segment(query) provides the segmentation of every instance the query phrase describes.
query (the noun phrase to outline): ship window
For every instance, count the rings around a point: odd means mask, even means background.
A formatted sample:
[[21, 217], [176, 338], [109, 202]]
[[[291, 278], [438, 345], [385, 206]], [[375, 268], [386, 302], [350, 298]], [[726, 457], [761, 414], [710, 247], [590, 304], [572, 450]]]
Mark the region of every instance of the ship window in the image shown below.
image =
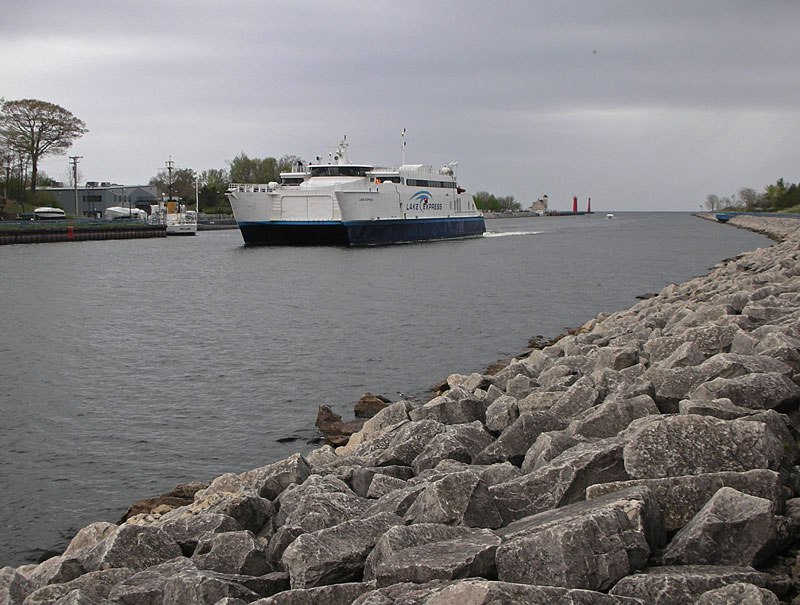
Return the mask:
[[431, 188], [455, 188], [456, 186], [453, 181], [435, 181], [420, 179], [408, 179], [406, 183], [410, 186], [424, 187]]
[[334, 177], [341, 176], [362, 177], [366, 176], [367, 171], [371, 170], [371, 166], [334, 165], [336, 166], [313, 166], [311, 169], [311, 176], [315, 177], [322, 176], [330, 176]]

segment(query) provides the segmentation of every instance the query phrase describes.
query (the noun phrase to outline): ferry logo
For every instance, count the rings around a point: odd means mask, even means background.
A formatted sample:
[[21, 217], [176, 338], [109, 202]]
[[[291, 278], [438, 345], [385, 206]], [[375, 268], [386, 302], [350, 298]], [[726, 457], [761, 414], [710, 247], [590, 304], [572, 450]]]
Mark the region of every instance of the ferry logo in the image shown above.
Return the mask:
[[432, 197], [429, 191], [421, 190], [416, 193], [410, 198], [409, 209], [416, 209], [424, 212], [428, 207], [431, 197]]

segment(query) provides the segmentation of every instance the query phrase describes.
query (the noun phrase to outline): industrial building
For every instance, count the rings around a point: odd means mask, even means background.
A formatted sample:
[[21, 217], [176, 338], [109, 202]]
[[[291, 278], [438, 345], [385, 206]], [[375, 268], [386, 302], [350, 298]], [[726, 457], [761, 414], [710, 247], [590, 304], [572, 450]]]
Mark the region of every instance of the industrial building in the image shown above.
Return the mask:
[[[90, 181], [76, 188], [70, 187], [50, 187], [43, 189], [54, 195], [56, 203], [71, 215], [98, 218], [102, 217], [105, 209], [115, 206], [119, 207], [138, 208], [150, 212], [150, 205], [158, 204], [159, 198], [156, 185], [121, 185], [108, 182], [96, 182]], [[76, 209], [76, 192], [77, 194], [77, 212]]]

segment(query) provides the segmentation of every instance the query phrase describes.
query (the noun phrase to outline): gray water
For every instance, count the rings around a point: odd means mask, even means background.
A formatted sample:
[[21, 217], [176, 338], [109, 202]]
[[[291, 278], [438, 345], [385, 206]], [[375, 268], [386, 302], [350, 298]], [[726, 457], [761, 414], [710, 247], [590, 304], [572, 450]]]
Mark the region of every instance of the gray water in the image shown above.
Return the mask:
[[367, 390], [397, 400], [401, 393], [425, 402], [431, 386], [449, 374], [483, 371], [489, 363], [521, 352], [532, 335], [554, 336], [604, 311], [613, 312], [635, 304], [635, 296], [702, 274], [722, 259], [771, 243], [765, 237], [679, 213], [622, 213], [608, 221], [602, 216], [487, 220], [488, 235], [480, 239], [362, 249], [328, 248], [244, 248], [238, 230], [200, 232], [197, 237], [0, 246], [0, 419], [0, 567], [35, 561], [46, 549], [62, 550], [78, 529], [98, 520], [116, 521], [129, 505], [188, 481], [206, 481], [223, 472], [242, 472], [312, 448], [317, 407], [327, 403], [349, 420], [356, 400]]

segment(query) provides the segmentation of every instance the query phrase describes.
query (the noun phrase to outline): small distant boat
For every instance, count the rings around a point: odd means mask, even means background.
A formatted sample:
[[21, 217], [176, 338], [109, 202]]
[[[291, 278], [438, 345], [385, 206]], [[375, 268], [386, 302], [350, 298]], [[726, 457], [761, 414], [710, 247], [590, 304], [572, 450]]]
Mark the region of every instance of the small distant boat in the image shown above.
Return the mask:
[[104, 219], [147, 219], [147, 212], [141, 209], [128, 207], [113, 206], [105, 209], [104, 214]]
[[613, 213], [607, 213], [605, 217], [607, 219], [611, 219], [615, 218]]
[[[198, 210], [187, 210], [185, 205], [181, 204], [179, 199], [174, 198], [172, 194], [172, 175], [173, 163], [171, 159], [167, 162], [168, 178], [168, 196], [166, 200], [162, 199], [158, 204], [150, 206], [151, 212], [147, 222], [151, 224], [161, 224], [166, 226], [166, 235], [196, 235], [198, 227]], [[198, 199], [197, 184], [196, 185], [196, 206], [199, 202]]]
[[55, 207], [40, 207], [34, 209], [34, 218], [40, 220], [66, 219], [66, 215], [63, 209]]
[[718, 222], [725, 223], [731, 218], [731, 215], [726, 213], [720, 213], [715, 215]]

